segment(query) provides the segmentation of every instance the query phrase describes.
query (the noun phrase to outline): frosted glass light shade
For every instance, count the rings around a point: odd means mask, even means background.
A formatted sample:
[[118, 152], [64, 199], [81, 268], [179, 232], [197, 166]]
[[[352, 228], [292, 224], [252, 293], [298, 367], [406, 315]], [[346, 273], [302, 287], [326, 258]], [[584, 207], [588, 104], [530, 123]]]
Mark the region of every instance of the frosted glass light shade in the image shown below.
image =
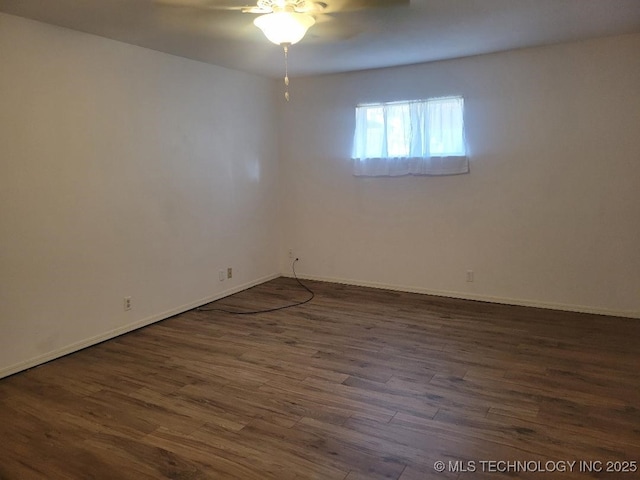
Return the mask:
[[268, 14], [262, 15], [256, 18], [253, 23], [262, 30], [268, 40], [278, 45], [285, 44], [294, 44], [300, 41], [304, 36], [308, 28], [315, 24], [315, 20], [312, 16], [305, 14], [293, 12], [275, 12]]

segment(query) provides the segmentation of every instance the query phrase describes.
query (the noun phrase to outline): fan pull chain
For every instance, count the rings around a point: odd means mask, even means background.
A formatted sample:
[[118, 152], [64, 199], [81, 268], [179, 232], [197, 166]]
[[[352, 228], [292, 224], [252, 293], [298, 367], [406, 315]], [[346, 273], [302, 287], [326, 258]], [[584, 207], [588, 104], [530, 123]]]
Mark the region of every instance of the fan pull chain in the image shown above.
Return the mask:
[[283, 46], [284, 50], [285, 68], [285, 74], [284, 78], [285, 90], [284, 96], [287, 102], [288, 102], [290, 98], [289, 93], [289, 88], [288, 66], [288, 44], [284, 44]]

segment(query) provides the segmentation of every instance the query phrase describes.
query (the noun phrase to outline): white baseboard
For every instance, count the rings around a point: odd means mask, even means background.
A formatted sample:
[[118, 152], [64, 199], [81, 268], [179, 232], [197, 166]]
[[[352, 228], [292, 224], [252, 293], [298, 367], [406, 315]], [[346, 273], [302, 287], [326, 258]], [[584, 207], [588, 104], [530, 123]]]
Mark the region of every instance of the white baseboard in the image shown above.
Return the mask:
[[[258, 279], [226, 290], [217, 294], [200, 299], [97, 335], [18, 363], [0, 369], [0, 378], [34, 367], [63, 356], [132, 331], [239, 292], [282, 276], [293, 278], [291, 274], [272, 274]], [[305, 280], [312, 280], [397, 291], [471, 300], [502, 304], [523, 306], [566, 311], [640, 319], [640, 312], [612, 310], [588, 306], [535, 301], [531, 300], [489, 296], [462, 292], [435, 290], [418, 287], [395, 285], [350, 279], [299, 274], [298, 278]]]
[[[603, 315], [640, 319], [640, 312], [636, 311], [614, 310], [588, 306], [547, 302], [542, 302], [533, 300], [491, 296], [462, 292], [435, 290], [425, 288], [388, 284], [358, 280], [330, 277], [324, 277], [311, 275], [297, 274], [298, 278], [305, 280], [314, 280], [342, 284], [405, 292], [471, 300], [510, 305], [514, 305], [556, 310]], [[291, 274], [282, 274], [286, 277], [293, 278]]]
[[137, 321], [100, 334], [43, 354], [38, 356], [0, 369], [0, 378], [2, 378], [36, 366], [77, 351], [96, 344], [105, 341], [184, 312], [239, 292], [274, 279], [280, 277], [280, 274], [272, 274], [244, 284], [236, 286], [211, 296], [200, 299]]

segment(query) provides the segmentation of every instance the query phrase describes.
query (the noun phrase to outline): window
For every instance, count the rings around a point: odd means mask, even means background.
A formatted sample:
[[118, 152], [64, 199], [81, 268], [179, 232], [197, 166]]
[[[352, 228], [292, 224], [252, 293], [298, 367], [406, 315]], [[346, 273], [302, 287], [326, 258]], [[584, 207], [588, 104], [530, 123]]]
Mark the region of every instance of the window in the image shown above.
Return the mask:
[[356, 109], [356, 122], [352, 155], [355, 175], [370, 176], [426, 175], [445, 175], [467, 173], [469, 169], [464, 137], [464, 102], [461, 96], [412, 101], [358, 105]]

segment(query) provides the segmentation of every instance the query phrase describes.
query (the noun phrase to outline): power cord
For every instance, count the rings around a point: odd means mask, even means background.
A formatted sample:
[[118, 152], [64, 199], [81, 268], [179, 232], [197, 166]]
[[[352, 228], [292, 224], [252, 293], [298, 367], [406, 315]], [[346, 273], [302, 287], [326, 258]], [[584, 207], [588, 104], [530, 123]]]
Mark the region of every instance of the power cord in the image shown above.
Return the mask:
[[296, 258], [292, 263], [292, 270], [295, 279], [300, 286], [310, 294], [309, 298], [303, 301], [269, 309], [242, 312], [232, 311], [219, 308], [204, 308], [202, 307], [196, 308], [196, 311], [206, 312], [215, 311], [237, 315], [249, 315], [273, 312], [303, 305], [311, 301], [315, 297], [315, 293], [309, 288], [301, 282], [297, 276], [295, 269], [295, 263], [300, 259]]

